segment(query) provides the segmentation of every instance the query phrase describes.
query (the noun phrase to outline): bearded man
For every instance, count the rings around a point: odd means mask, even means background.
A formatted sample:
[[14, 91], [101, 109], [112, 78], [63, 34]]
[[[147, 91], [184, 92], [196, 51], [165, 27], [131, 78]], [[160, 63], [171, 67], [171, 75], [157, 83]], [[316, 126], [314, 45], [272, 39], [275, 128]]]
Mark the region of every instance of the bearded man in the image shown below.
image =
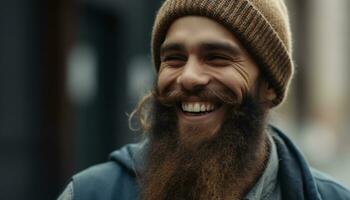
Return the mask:
[[60, 199], [104, 199], [185, 200], [231, 200], [246, 199], [250, 200], [265, 199], [277, 200], [282, 199], [298, 200], [307, 199], [317, 200], [326, 199], [350, 199], [350, 191], [322, 174], [310, 168], [300, 153], [290, 140], [280, 130], [266, 123], [269, 110], [282, 102], [287, 92], [288, 86], [293, 73], [293, 65], [291, 57], [291, 35], [287, 11], [283, 0], [166, 0], [158, 12], [153, 29], [152, 40], [152, 55], [157, 74], [156, 84], [152, 92], [142, 99], [132, 116], [138, 116], [145, 133], [145, 139], [141, 143], [129, 145], [111, 154], [109, 162], [92, 167], [74, 176]]

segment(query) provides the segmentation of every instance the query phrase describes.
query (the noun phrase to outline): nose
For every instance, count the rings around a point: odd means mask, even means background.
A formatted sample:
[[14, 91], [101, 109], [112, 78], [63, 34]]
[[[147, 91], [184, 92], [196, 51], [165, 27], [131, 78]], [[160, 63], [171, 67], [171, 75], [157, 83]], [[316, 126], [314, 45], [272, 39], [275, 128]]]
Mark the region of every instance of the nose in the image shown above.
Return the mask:
[[210, 77], [206, 71], [206, 70], [202, 64], [198, 61], [194, 59], [189, 59], [186, 64], [187, 65], [183, 66], [183, 70], [182, 72], [177, 79], [177, 83], [184, 89], [190, 91], [206, 86], [210, 81]]

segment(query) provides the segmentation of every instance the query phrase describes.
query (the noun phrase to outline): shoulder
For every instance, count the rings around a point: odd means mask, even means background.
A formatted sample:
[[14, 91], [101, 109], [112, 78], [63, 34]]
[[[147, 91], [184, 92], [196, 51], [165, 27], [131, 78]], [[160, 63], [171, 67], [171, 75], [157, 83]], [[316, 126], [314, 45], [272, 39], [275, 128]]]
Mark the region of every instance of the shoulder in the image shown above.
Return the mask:
[[[350, 190], [329, 176], [324, 173], [312, 168], [305, 159], [301, 152], [299, 150], [287, 136], [274, 126], [270, 125], [270, 130], [275, 142], [278, 147], [278, 153], [280, 161], [280, 172], [283, 172], [285, 176], [288, 184], [291, 183], [299, 183], [301, 187], [305, 190], [310, 199], [335, 200], [350, 200]], [[285, 186], [286, 191], [292, 191], [289, 184], [286, 188]]]
[[138, 171], [142, 169], [142, 161], [145, 142], [135, 144], [129, 144], [111, 153], [107, 162], [92, 166], [78, 173], [72, 177], [72, 192], [74, 189], [74, 195], [71, 191], [74, 200], [96, 200], [101, 199], [106, 200], [119, 198], [121, 200], [126, 199], [130, 200], [137, 199], [138, 191], [137, 177]]
[[59, 197], [58, 196], [57, 200], [73, 200], [73, 185], [71, 181], [66, 187]]
[[135, 144], [128, 144], [117, 150], [111, 153], [107, 162], [90, 167], [77, 174], [73, 177], [73, 181], [75, 180], [80, 181], [89, 180], [89, 182], [99, 183], [103, 183], [116, 180], [134, 178], [140, 169], [140, 172], [143, 165], [143, 155], [145, 142]]
[[109, 183], [107, 182], [114, 180], [112, 179], [117, 179], [124, 176], [128, 175], [128, 173], [130, 177], [130, 173], [119, 164], [115, 162], [111, 161], [109, 161], [104, 163], [95, 165], [88, 168], [80, 172], [73, 176], [72, 180], [78, 183], [79, 183], [83, 181], [89, 181], [86, 183], [91, 184], [96, 184]]
[[99, 164], [88, 168], [73, 176], [72, 180], [74, 191], [74, 199], [112, 199], [116, 197], [117, 194], [120, 198], [118, 199], [135, 199], [130, 196], [135, 194], [137, 189], [137, 185], [135, 175], [128, 170], [123, 166], [114, 161], [110, 161], [105, 163]]
[[313, 175], [318, 189], [322, 199], [326, 200], [330, 199], [339, 200], [349, 200], [350, 198], [350, 190], [338, 182], [328, 175], [315, 169], [311, 169]]

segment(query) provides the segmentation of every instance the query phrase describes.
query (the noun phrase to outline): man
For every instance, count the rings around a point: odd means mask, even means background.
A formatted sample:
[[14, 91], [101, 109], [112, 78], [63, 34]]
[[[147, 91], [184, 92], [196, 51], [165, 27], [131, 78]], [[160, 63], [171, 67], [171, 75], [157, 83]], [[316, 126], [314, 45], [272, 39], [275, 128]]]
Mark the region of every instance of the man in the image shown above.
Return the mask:
[[282, 0], [166, 0], [158, 12], [153, 29], [152, 40], [152, 52], [154, 64], [157, 71], [157, 80], [154, 90], [141, 101], [134, 114], [138, 116], [146, 136], [143, 142], [127, 146], [111, 154], [109, 162], [92, 167], [74, 176], [71, 182], [59, 199], [135, 199], [155, 200], [166, 199], [186, 200], [267, 199], [291, 199], [295, 200], [310, 199], [350, 199], [349, 190], [322, 174], [310, 168], [300, 153], [288, 138], [275, 127], [267, 125], [266, 119], [269, 110], [283, 102], [293, 71], [293, 64], [291, 58], [291, 42], [290, 27], [286, 8]]

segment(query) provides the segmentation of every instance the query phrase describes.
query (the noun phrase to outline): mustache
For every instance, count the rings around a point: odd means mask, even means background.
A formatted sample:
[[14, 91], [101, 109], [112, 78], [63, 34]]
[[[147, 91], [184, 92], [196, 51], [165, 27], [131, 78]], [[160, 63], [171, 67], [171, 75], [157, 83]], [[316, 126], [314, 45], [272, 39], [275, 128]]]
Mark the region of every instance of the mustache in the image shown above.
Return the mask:
[[162, 105], [167, 106], [172, 106], [176, 105], [180, 102], [187, 98], [192, 97], [197, 97], [204, 101], [208, 101], [218, 103], [222, 103], [230, 105], [236, 105], [238, 104], [236, 95], [230, 90], [231, 89], [220, 87], [221, 88], [210, 87], [208, 86], [203, 88], [192, 90], [185, 90], [178, 88], [172, 89], [168, 91], [161, 93], [160, 93], [158, 88], [157, 88], [153, 91], [153, 95]]

